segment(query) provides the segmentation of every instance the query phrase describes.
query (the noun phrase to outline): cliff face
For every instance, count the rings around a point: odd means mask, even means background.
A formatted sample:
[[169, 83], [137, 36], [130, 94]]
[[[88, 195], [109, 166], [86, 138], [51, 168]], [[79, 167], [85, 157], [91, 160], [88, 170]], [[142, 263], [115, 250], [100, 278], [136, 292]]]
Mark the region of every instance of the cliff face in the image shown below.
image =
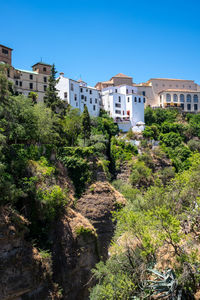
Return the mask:
[[0, 210], [0, 284], [0, 300], [18, 299], [22, 296], [20, 299], [26, 299], [26, 295], [30, 299], [52, 299], [48, 293], [48, 291], [50, 284], [50, 276], [51, 268], [48, 260], [43, 260], [36, 248], [32, 247], [31, 244], [25, 241], [24, 236], [26, 234], [28, 222], [21, 216], [8, 207], [5, 207]]
[[54, 279], [63, 289], [63, 299], [67, 299], [71, 300], [76, 299], [87, 299], [88, 289], [91, 285], [91, 270], [99, 260], [97, 245], [97, 239], [95, 230], [88, 220], [86, 219], [80, 214], [68, 208], [68, 212], [64, 215], [62, 219], [57, 222], [54, 234], [53, 259], [53, 274]]
[[[38, 299], [42, 300], [53, 299], [81, 300], [88, 299], [89, 293], [89, 289], [94, 283], [91, 271], [102, 256], [103, 260], [107, 258], [108, 247], [114, 232], [114, 225], [112, 219], [112, 212], [125, 204], [125, 199], [106, 181], [106, 177], [102, 175], [102, 169], [99, 177], [103, 180], [91, 185], [72, 209], [74, 201], [74, 190], [67, 175], [66, 169], [62, 165], [58, 165], [59, 171], [56, 179], [56, 183], [63, 188], [67, 186], [69, 193], [69, 203], [60, 217], [54, 222], [48, 238], [52, 245], [52, 256], [42, 256], [42, 252], [35, 248], [27, 239], [29, 232], [29, 223], [24, 217], [7, 207], [1, 208], [0, 217], [0, 300], [32, 300]], [[29, 168], [31, 177], [38, 171], [34, 168]], [[52, 182], [48, 179], [47, 186]], [[51, 181], [55, 182], [54, 177]]]
[[114, 224], [112, 218], [112, 212], [125, 204], [126, 201], [124, 197], [118, 192], [107, 182], [97, 182], [90, 186], [90, 187], [84, 194], [77, 202], [76, 209], [85, 217], [89, 220], [96, 230], [98, 238], [98, 245], [100, 257], [106, 259], [108, 255], [108, 248], [114, 232]]

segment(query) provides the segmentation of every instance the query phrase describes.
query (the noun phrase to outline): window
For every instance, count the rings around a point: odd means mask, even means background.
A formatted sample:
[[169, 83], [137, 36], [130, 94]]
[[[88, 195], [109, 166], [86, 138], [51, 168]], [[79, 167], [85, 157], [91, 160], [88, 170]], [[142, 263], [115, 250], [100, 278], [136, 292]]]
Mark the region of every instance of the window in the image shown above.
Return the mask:
[[47, 80], [47, 77], [44, 77], [44, 81], [46, 84]]
[[173, 102], [177, 102], [178, 100], [177, 94], [174, 94], [173, 97]]
[[171, 95], [170, 94], [166, 94], [166, 100], [167, 102], [171, 102]]
[[15, 84], [18, 85], [18, 80], [17, 81], [16, 79]]
[[161, 85], [164, 87], [165, 87], [165, 84]]
[[117, 93], [117, 89], [115, 89], [115, 93]]
[[77, 98], [77, 94], [74, 95], [74, 99], [76, 102]]
[[94, 104], [93, 106], [93, 110], [95, 111], [96, 110], [96, 106]]
[[115, 110], [116, 115], [117, 114], [121, 114], [121, 111], [119, 110]]
[[83, 88], [80, 88], [80, 92], [82, 93], [83, 92]]
[[187, 110], [191, 110], [191, 104], [187, 104]]
[[187, 102], [191, 102], [191, 95], [189, 94], [187, 94]]
[[132, 95], [134, 92], [134, 90], [132, 90]]
[[92, 94], [92, 90], [91, 89], [89, 93]]
[[87, 101], [87, 97], [85, 95], [85, 103]]
[[198, 109], [198, 104], [194, 104], [194, 110], [197, 111]]
[[33, 79], [33, 75], [31, 73], [30, 76], [29, 76], [31, 80]]
[[147, 102], [146, 101], [145, 97], [144, 99], [143, 97], [143, 103]]
[[120, 102], [121, 102], [121, 98], [120, 95], [118, 99], [119, 101]]
[[134, 101], [135, 102], [137, 102], [137, 98], [135, 96]]
[[126, 89], [126, 93], [128, 94], [128, 89]]
[[97, 99], [95, 97], [95, 102], [97, 105]]
[[71, 84], [71, 91], [75, 90], [74, 89], [74, 87], [72, 83]]
[[[33, 83], [29, 83], [30, 90], [31, 89], [33, 89]], [[44, 90], [45, 90], [45, 89], [44, 88]]]
[[144, 90], [142, 93], [143, 97], [144, 96], [146, 95]]
[[129, 103], [130, 101], [129, 96], [127, 99]]
[[22, 87], [22, 81], [19, 82], [20, 87]]
[[138, 102], [141, 103], [141, 99], [140, 97]]
[[92, 104], [92, 98], [90, 98], [90, 104]]
[[184, 100], [184, 94], [181, 94], [180, 97], [180, 102], [182, 102], [183, 104]]
[[67, 92], [64, 92], [64, 98], [67, 98]]
[[193, 97], [193, 101], [196, 103], [198, 103], [198, 95], [195, 94]]
[[178, 87], [178, 85], [175, 86]]
[[43, 67], [43, 71], [46, 72], [46, 67]]
[[189, 85], [189, 88], [191, 88], [191, 85]]
[[185, 104], [181, 103], [181, 109], [184, 110], [184, 105]]
[[2, 49], [2, 53], [8, 55], [8, 50], [3, 48]]
[[84, 99], [84, 95], [81, 95], [81, 99]]
[[86, 92], [88, 92], [88, 89], [86, 89]]
[[121, 108], [121, 104], [117, 103], [115, 103], [115, 107]]
[[7, 76], [10, 77], [10, 71], [11, 70], [7, 69]]
[[76, 102], [76, 107], [78, 107], [78, 102]]
[[47, 89], [47, 86], [45, 84], [44, 86], [44, 91], [48, 90]]

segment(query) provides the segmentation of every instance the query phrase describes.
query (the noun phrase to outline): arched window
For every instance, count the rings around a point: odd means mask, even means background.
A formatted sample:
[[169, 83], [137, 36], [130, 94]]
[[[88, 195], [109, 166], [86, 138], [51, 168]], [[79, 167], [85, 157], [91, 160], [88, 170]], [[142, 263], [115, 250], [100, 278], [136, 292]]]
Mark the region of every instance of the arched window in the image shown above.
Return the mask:
[[170, 94], [166, 94], [166, 100], [167, 102], [171, 102], [171, 95]]
[[184, 100], [184, 94], [181, 94], [180, 97], [180, 102], [182, 102], [183, 104]]
[[173, 97], [173, 102], [177, 102], [178, 100], [177, 94], [174, 94]]
[[191, 95], [189, 94], [187, 94], [187, 102], [191, 102]]
[[193, 101], [196, 103], [198, 103], [198, 95], [195, 94], [193, 97]]

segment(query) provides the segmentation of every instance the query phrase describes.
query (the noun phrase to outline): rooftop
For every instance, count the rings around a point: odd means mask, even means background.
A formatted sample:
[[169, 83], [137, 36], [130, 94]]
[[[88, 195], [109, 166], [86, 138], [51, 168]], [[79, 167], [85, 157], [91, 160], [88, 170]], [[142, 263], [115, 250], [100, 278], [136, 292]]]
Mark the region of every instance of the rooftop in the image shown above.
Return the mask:
[[28, 70], [16, 69], [15, 70], [22, 72], [33, 74], [39, 75], [38, 74], [38, 72], [30, 71]]
[[0, 45], [0, 46], [8, 49], [12, 51], [13, 49], [1, 44]]
[[112, 77], [111, 79], [116, 77], [121, 78], [131, 78], [131, 79], [133, 78], [122, 73], [118, 73], [118, 74]]
[[52, 65], [42, 62], [38, 62], [33, 65], [31, 66], [33, 67], [39, 64], [42, 65], [48, 66], [52, 67]]
[[180, 79], [170, 78], [172, 79], [168, 78], [152, 78], [150, 79], [146, 82], [150, 82], [152, 80], [161, 80], [176, 81], [190, 81], [194, 82], [194, 80], [190, 80]]

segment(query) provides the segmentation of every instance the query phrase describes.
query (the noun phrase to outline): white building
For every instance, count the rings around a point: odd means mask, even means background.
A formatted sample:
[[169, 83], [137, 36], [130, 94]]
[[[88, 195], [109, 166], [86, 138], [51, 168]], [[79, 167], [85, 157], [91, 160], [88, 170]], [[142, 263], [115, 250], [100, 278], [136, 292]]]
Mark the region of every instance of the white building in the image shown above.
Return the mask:
[[137, 88], [133, 86], [125, 85], [115, 86], [103, 88], [101, 93], [102, 101], [102, 106], [109, 114], [118, 124], [119, 128], [120, 129], [125, 132], [131, 128], [135, 131], [140, 131], [144, 129], [144, 104], [146, 100], [144, 96], [138, 94]]
[[98, 90], [96, 88], [88, 86], [84, 81], [80, 80], [77, 81], [64, 77], [64, 73], [60, 73], [59, 80], [56, 87], [58, 91], [58, 96], [65, 101], [73, 107], [78, 108], [82, 113], [84, 109], [85, 104], [87, 106], [89, 114], [96, 117], [99, 116], [100, 108], [100, 94]]
[[148, 81], [144, 83], [137, 85], [138, 90], [146, 96], [146, 104], [155, 107], [179, 107], [182, 111], [189, 112], [200, 112], [199, 98], [200, 99], [200, 89], [198, 85], [192, 80], [171, 79], [163, 78], [153, 78]]

